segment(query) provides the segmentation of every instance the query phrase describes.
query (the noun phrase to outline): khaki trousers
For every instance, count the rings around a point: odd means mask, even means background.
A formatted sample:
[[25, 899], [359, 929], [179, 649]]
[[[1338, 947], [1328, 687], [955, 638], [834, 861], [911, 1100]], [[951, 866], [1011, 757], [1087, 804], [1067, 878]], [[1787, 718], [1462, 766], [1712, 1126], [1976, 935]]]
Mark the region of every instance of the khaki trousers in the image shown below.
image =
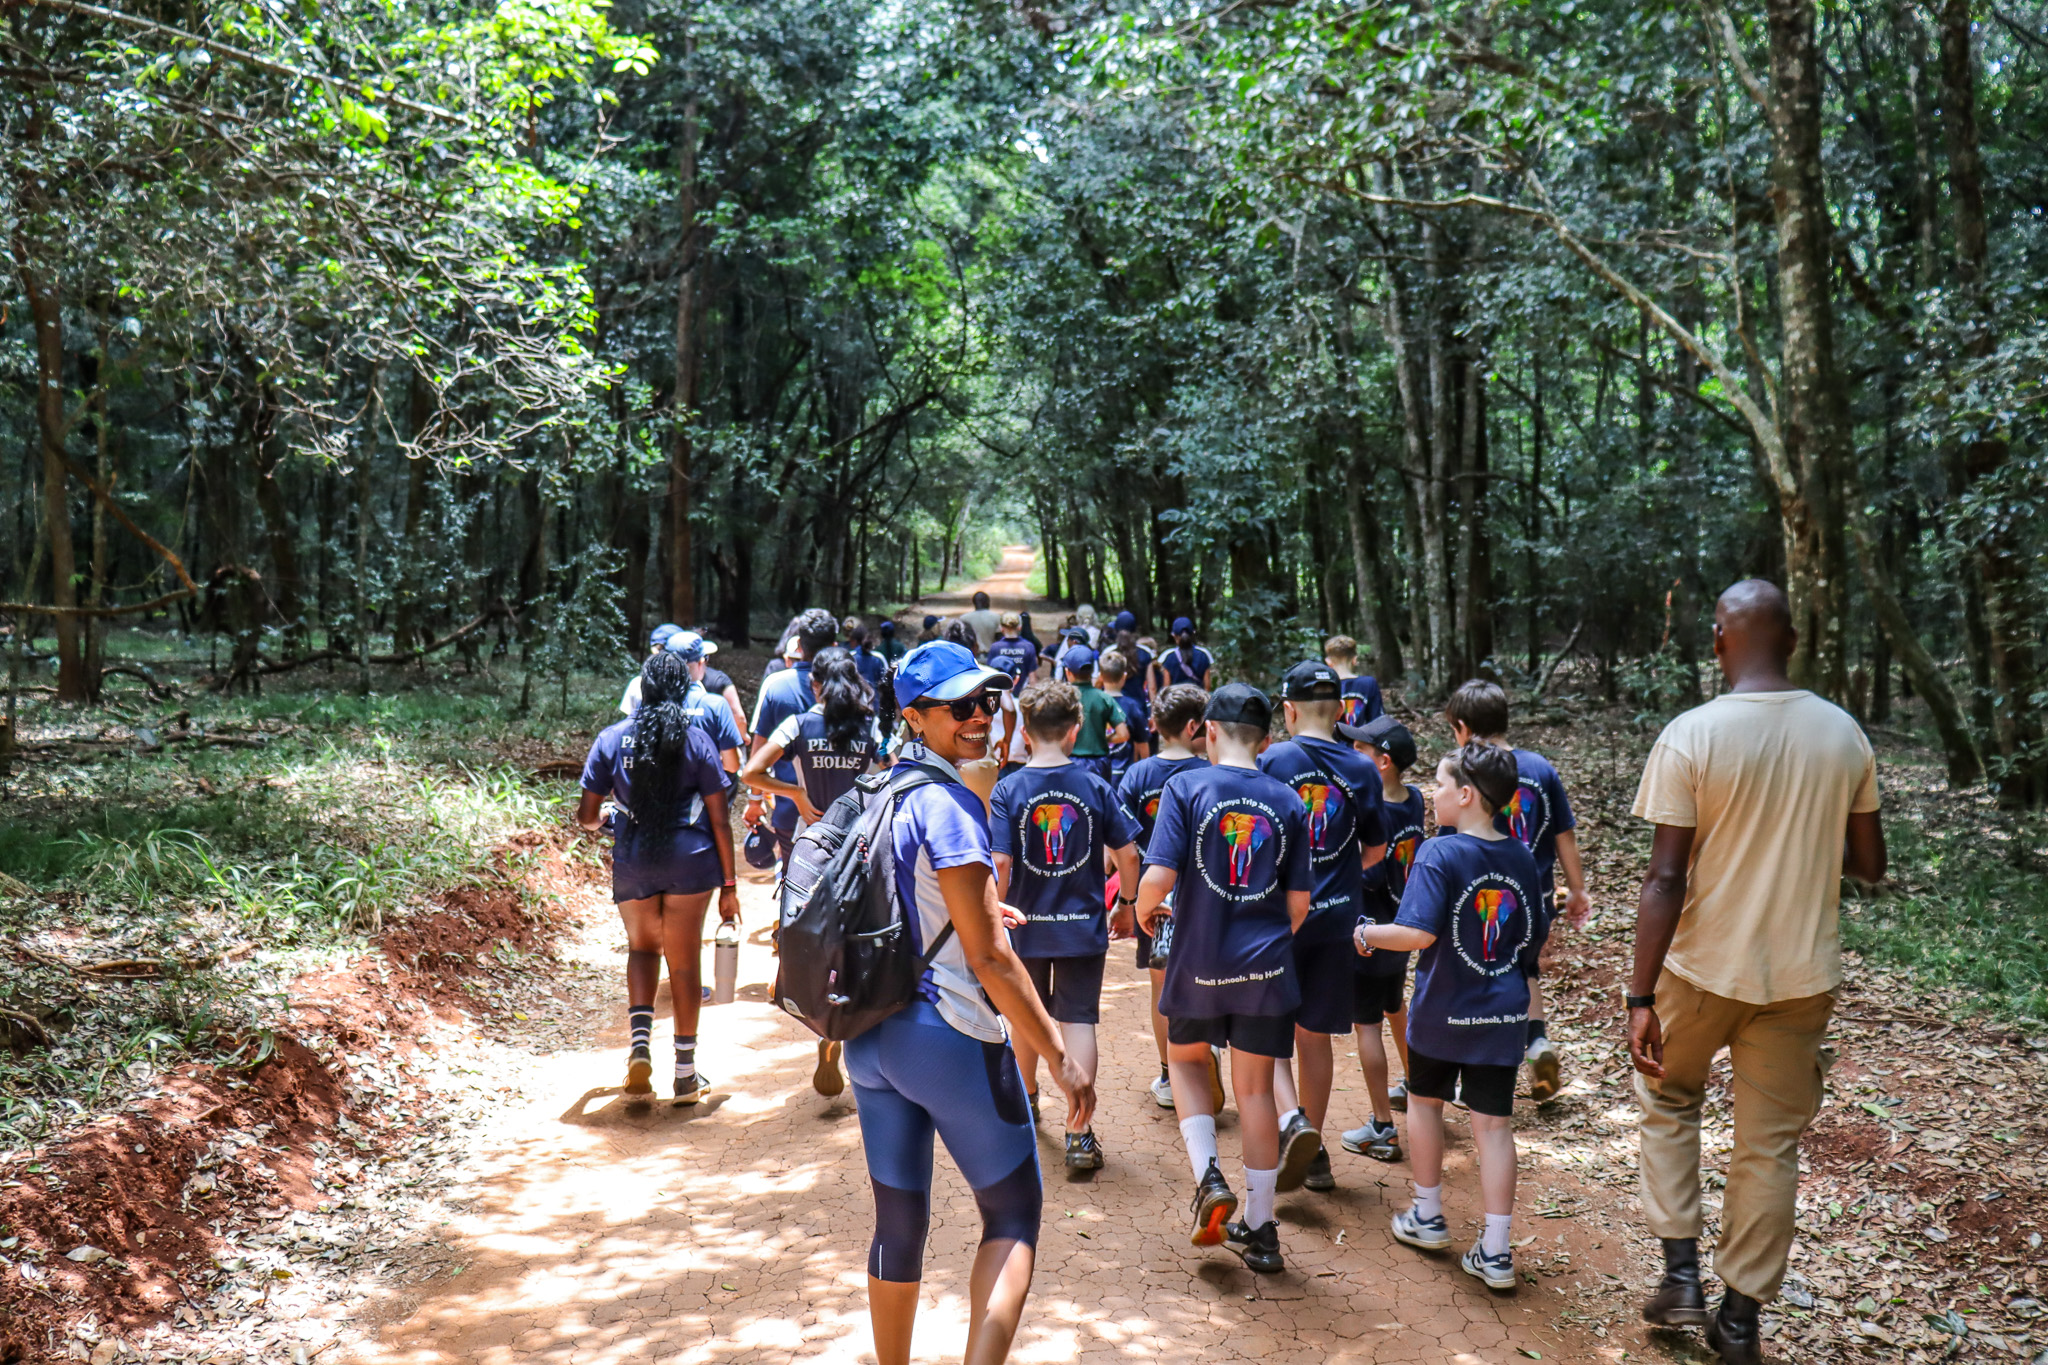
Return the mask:
[[1799, 1139], [1819, 1108], [1824, 1086], [1819, 1048], [1835, 1001], [1831, 993], [1759, 1006], [1708, 993], [1667, 971], [1656, 982], [1656, 1012], [1663, 1031], [1665, 1078], [1656, 1081], [1637, 1072], [1634, 1081], [1641, 1106], [1640, 1153], [1641, 1196], [1652, 1233], [1661, 1238], [1697, 1238], [1701, 1233], [1700, 1121], [1710, 1065], [1723, 1046], [1729, 1048], [1733, 1069], [1734, 1148], [1730, 1158], [1714, 1267], [1725, 1285], [1766, 1303], [1779, 1293], [1795, 1228]]

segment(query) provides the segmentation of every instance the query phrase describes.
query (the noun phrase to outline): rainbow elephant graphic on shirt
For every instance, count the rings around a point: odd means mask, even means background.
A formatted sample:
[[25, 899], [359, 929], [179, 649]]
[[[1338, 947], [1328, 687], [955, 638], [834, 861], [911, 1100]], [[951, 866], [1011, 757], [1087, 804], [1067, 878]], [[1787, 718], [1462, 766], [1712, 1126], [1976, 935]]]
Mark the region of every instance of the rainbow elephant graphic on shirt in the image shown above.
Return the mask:
[[1044, 862], [1050, 866], [1061, 866], [1065, 861], [1067, 836], [1077, 822], [1078, 813], [1073, 805], [1064, 801], [1038, 804], [1031, 812], [1031, 823], [1041, 836]]
[[1388, 856], [1392, 864], [1392, 875], [1389, 879], [1389, 886], [1397, 898], [1405, 887], [1408, 873], [1412, 865], [1421, 841], [1420, 832], [1411, 827], [1397, 835], [1391, 842]]
[[1330, 835], [1343, 811], [1345, 796], [1341, 788], [1321, 782], [1307, 781], [1299, 785], [1296, 790], [1307, 810], [1311, 849], [1318, 853], [1329, 852], [1331, 847]]
[[1541, 833], [1540, 794], [1531, 786], [1519, 785], [1503, 813], [1506, 818], [1509, 833], [1526, 847], [1533, 847]]
[[1220, 816], [1217, 827], [1228, 848], [1227, 881], [1231, 887], [1248, 886], [1254, 855], [1273, 833], [1272, 823], [1262, 815], [1244, 810], [1230, 810]]
[[1342, 708], [1341, 723], [1359, 726], [1366, 724], [1367, 699], [1363, 696], [1356, 694], [1346, 694], [1342, 700]]
[[1478, 889], [1474, 894], [1472, 905], [1480, 923], [1480, 945], [1482, 961], [1490, 963], [1494, 961], [1504, 928], [1519, 907], [1517, 898], [1512, 891], [1498, 887]]

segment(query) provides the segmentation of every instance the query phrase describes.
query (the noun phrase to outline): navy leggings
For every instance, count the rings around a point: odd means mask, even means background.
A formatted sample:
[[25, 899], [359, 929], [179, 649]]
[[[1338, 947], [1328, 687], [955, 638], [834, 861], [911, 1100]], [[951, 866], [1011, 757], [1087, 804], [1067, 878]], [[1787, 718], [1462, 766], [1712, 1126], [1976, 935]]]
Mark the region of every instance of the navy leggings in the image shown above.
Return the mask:
[[1036, 1135], [1014, 1056], [1008, 1044], [985, 1043], [950, 1026], [931, 1003], [920, 1000], [845, 1044], [845, 1060], [856, 1094], [864, 1147], [876, 1203], [876, 1226], [867, 1269], [872, 1278], [895, 1282], [919, 1282], [929, 1221], [935, 1132], [941, 1138], [974, 1192], [982, 1217], [982, 1241], [1012, 1240], [1036, 1247], [1042, 1204]]

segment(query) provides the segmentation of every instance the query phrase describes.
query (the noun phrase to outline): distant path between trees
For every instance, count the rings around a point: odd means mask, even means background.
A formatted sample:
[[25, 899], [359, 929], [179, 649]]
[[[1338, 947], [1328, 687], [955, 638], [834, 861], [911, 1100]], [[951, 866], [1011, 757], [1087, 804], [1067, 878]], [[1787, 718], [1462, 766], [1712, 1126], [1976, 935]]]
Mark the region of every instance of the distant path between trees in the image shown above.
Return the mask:
[[1047, 638], [1046, 626], [1052, 624], [1050, 612], [1064, 612], [1064, 608], [1048, 599], [1028, 594], [1027, 584], [1036, 562], [1036, 550], [1027, 545], [1003, 546], [1001, 561], [987, 577], [940, 592], [933, 592], [899, 612], [898, 622], [913, 628], [912, 641], [925, 613], [951, 617], [971, 609], [973, 593], [985, 590], [990, 596], [992, 609], [998, 612], [1028, 610], [1041, 619], [1033, 621], [1041, 639]]

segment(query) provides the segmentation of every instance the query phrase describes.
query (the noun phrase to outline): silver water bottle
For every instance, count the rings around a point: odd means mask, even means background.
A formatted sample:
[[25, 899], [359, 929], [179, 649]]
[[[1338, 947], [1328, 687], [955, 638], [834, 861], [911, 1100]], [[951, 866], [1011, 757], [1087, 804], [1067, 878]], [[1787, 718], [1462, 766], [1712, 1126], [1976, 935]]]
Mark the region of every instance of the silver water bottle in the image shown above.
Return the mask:
[[714, 935], [714, 985], [712, 1004], [731, 1004], [735, 998], [740, 938], [739, 927], [737, 921], [722, 921]]

